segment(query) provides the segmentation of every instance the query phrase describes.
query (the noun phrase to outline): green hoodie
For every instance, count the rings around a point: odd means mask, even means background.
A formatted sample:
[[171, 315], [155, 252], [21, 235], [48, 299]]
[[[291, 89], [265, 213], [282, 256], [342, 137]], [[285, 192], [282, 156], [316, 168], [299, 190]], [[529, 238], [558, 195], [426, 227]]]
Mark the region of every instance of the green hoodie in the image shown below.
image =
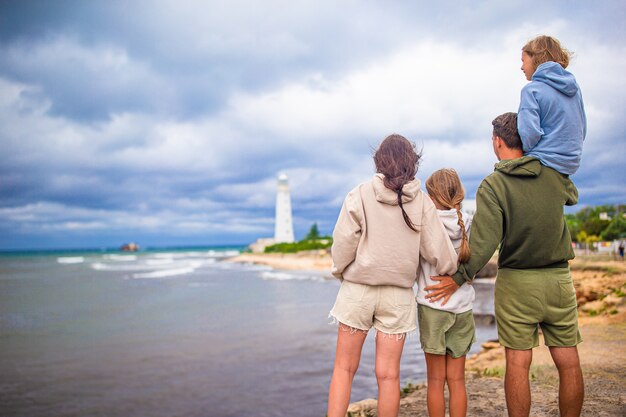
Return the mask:
[[563, 205], [576, 205], [578, 198], [577, 189], [568, 177], [550, 168], [541, 165], [537, 159], [527, 156], [511, 160], [503, 160], [495, 165], [495, 171], [482, 181], [477, 191], [476, 199], [477, 209], [472, 222], [470, 240], [471, 257], [467, 263], [460, 264], [457, 272], [453, 276], [454, 281], [460, 285], [473, 279], [474, 276], [489, 260], [500, 243], [498, 267], [520, 269], [567, 266], [567, 261], [574, 258], [570, 235], [563, 216]]

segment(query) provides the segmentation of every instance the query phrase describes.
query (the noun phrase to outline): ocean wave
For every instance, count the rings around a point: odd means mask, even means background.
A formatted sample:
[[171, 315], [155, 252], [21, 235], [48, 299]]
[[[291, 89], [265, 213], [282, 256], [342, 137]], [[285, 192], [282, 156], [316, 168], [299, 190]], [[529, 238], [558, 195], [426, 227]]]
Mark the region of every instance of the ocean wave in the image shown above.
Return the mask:
[[145, 265], [127, 264], [119, 265], [121, 264], [115, 264], [99, 262], [95, 262], [90, 265], [91, 269], [102, 271], [133, 271], [149, 269]]
[[124, 255], [110, 254], [108, 255], [104, 255], [103, 258], [108, 260], [120, 262], [128, 262], [137, 260], [137, 255]]
[[158, 259], [146, 259], [145, 262], [146, 265], [160, 265], [171, 264], [175, 261], [171, 258], [160, 258]]
[[191, 268], [196, 269], [206, 265], [212, 264], [216, 262], [214, 259], [207, 259], [203, 260], [181, 260], [177, 261], [155, 260], [146, 260], [142, 262], [134, 263], [117, 263], [95, 262], [90, 265], [92, 269], [103, 271], [116, 271], [120, 272], [129, 271], [158, 271]]
[[192, 267], [184, 267], [186, 268], [171, 269], [155, 271], [143, 273], [138, 273], [132, 274], [132, 279], [146, 279], [163, 278], [181, 275], [184, 275], [192, 273], [196, 270]]
[[239, 255], [241, 252], [237, 250], [233, 250], [219, 251], [209, 250], [206, 254], [211, 257], [220, 257], [218, 258], [233, 257]]
[[293, 273], [273, 271], [266, 271], [261, 274], [262, 279], [267, 280], [276, 280], [281, 281], [296, 280], [301, 281], [305, 280], [320, 281], [326, 281], [325, 277], [321, 275], [313, 275], [298, 273]]
[[85, 259], [84, 257], [59, 257], [58, 259], [57, 257], [57, 262], [61, 264], [75, 264], [82, 263], [86, 260]]
[[253, 271], [271, 271], [275, 270], [272, 267], [265, 265], [249, 263], [232, 262], [224, 261], [216, 262], [214, 267], [217, 269], [230, 270]]

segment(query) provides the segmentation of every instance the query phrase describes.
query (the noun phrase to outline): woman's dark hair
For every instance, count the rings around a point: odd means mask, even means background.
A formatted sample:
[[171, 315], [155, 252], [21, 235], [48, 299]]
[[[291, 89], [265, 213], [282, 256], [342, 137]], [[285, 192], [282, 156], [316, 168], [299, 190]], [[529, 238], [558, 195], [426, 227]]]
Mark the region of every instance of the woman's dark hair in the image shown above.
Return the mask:
[[401, 135], [393, 134], [384, 139], [374, 154], [374, 160], [376, 172], [385, 175], [383, 180], [385, 187], [397, 193], [398, 199], [398, 204], [402, 211], [403, 217], [408, 227], [417, 232], [418, 230], [409, 217], [403, 207], [402, 200], [403, 193], [402, 189], [405, 184], [415, 179], [415, 175], [417, 171], [422, 152], [418, 153], [414, 144]]

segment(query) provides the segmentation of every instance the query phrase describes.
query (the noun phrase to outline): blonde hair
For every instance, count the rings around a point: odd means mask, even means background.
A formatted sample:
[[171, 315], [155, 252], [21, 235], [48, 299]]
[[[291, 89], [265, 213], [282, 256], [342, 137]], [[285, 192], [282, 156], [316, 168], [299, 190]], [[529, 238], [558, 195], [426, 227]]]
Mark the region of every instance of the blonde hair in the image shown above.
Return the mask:
[[456, 209], [458, 219], [458, 223], [462, 232], [462, 240], [459, 253], [459, 262], [463, 263], [468, 261], [470, 257], [470, 251], [467, 234], [461, 212], [461, 205], [464, 198], [464, 188], [458, 175], [454, 169], [440, 169], [432, 174], [426, 181], [425, 185], [429, 195], [433, 201], [446, 209]]
[[570, 59], [573, 54], [565, 48], [561, 46], [560, 42], [556, 39], [552, 37], [544, 35], [540, 35], [531, 40], [523, 46], [522, 51], [526, 53], [531, 57], [535, 71], [542, 63], [550, 61], [556, 62], [566, 69], [569, 64]]

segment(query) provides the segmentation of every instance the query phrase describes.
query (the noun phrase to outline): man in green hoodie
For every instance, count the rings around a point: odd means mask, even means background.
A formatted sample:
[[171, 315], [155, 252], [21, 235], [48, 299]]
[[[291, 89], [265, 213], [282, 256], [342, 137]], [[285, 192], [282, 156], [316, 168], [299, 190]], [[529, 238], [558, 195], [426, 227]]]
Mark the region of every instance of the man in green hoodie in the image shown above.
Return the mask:
[[473, 219], [470, 240], [471, 259], [460, 266], [453, 276], [432, 277], [442, 283], [426, 288], [432, 301], [443, 299], [444, 303], [459, 286], [471, 281], [475, 275], [489, 260], [500, 244], [495, 296], [495, 309], [499, 340], [506, 350], [505, 396], [510, 417], [528, 417], [530, 410], [530, 388], [528, 376], [534, 347], [538, 346], [538, 327], [542, 329], [545, 341], [560, 374], [559, 405], [561, 416], [580, 416], [584, 394], [583, 378], [576, 345], [582, 341], [578, 328], [577, 302], [567, 262], [574, 257], [570, 235], [563, 216], [563, 206], [577, 204], [577, 189], [567, 176], [542, 165], [533, 157], [523, 156], [522, 145], [517, 130], [517, 114], [506, 113], [493, 120], [493, 149], [499, 161], [495, 166], [495, 171], [481, 182], [476, 195], [477, 210]]

